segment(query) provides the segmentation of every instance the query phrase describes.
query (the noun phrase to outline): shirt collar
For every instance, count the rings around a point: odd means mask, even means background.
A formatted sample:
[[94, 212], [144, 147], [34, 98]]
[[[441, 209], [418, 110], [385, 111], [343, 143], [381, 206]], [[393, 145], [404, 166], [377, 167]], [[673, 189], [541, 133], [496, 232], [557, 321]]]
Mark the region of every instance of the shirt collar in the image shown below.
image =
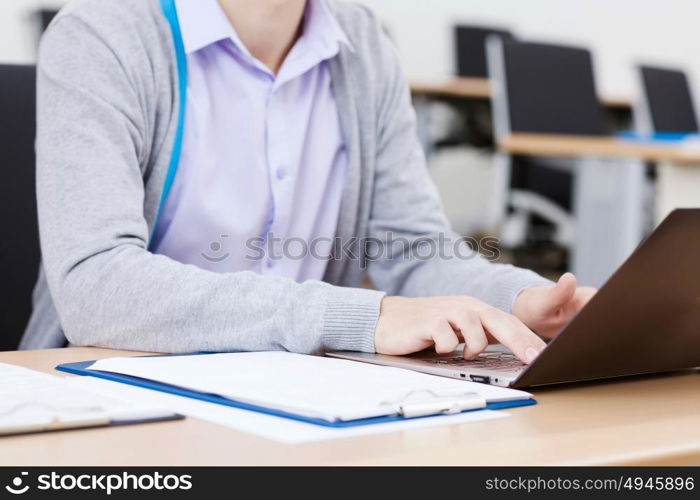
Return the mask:
[[175, 0], [185, 53], [190, 54], [221, 40], [231, 37], [233, 30], [217, 0]]
[[[217, 0], [175, 0], [185, 51], [190, 54], [222, 40], [231, 39], [238, 49], [250, 56], [249, 52], [239, 38], [219, 4]], [[330, 11], [325, 0], [308, 0], [304, 20], [303, 33], [299, 40], [311, 47], [320, 55], [331, 57], [337, 53], [339, 44], [343, 42], [351, 51], [355, 51], [352, 44]]]
[[354, 47], [330, 10], [325, 0], [307, 0], [302, 38], [309, 38], [312, 42], [319, 41], [321, 46], [335, 48], [334, 53], [337, 53], [339, 43], [345, 44], [351, 51], [354, 51]]

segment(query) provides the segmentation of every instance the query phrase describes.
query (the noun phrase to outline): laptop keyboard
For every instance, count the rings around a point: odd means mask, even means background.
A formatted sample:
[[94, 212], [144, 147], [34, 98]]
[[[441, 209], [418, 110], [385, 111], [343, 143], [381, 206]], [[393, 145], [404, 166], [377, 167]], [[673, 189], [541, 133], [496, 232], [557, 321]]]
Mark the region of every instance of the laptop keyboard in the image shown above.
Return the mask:
[[489, 370], [506, 372], [520, 370], [526, 366], [515, 355], [508, 353], [483, 353], [473, 360], [467, 360], [460, 356], [446, 358], [432, 359], [426, 359], [425, 361], [433, 364], [449, 366], [470, 367]]

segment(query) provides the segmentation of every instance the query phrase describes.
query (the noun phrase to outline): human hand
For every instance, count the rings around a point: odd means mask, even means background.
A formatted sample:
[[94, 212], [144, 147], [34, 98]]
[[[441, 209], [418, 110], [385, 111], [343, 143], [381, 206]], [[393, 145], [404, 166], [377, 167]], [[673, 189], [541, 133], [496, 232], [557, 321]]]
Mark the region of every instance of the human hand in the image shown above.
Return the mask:
[[461, 296], [412, 298], [389, 296], [382, 300], [380, 314], [375, 333], [375, 349], [377, 353], [397, 355], [408, 354], [434, 346], [437, 353], [449, 353], [455, 350], [461, 342], [465, 343], [463, 355], [465, 359], [473, 359], [487, 347], [490, 340], [498, 341], [508, 348], [523, 362], [530, 363], [546, 345], [543, 341], [515, 316], [502, 311], [471, 297]]
[[586, 287], [577, 287], [577, 281], [573, 273], [564, 273], [554, 286], [538, 286], [525, 289], [518, 295], [513, 306], [513, 314], [532, 330], [543, 336], [551, 338], [561, 331], [597, 292], [596, 288]]

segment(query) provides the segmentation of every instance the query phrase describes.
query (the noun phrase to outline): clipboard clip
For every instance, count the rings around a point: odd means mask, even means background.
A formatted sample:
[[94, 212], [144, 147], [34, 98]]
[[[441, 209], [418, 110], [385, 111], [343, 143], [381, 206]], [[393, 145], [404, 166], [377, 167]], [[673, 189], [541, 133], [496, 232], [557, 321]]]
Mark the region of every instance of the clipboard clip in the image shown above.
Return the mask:
[[464, 392], [445, 394], [441, 394], [429, 389], [417, 389], [409, 392], [403, 397], [395, 401], [389, 401], [381, 403], [383, 405], [391, 405], [394, 409], [395, 413], [405, 418], [409, 418], [433, 415], [441, 415], [454, 414], [469, 410], [486, 408], [486, 401], [480, 394], [473, 392]]

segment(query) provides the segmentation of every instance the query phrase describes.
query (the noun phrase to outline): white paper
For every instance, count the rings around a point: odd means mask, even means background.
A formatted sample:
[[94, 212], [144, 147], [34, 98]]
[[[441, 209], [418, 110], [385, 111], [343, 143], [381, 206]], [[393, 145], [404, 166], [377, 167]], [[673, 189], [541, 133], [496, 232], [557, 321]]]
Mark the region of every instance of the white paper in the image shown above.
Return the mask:
[[314, 418], [321, 418], [329, 421], [354, 419], [391, 414], [396, 403], [403, 401], [412, 394], [431, 394], [450, 395], [476, 393], [489, 402], [529, 398], [531, 394], [510, 389], [424, 374], [408, 370], [324, 357], [303, 355], [279, 351], [271, 352], [229, 353], [187, 356], [137, 357], [111, 358], [95, 362], [89, 369], [125, 374], [165, 383], [205, 393], [214, 394], [234, 400]]
[[110, 397], [98, 392], [82, 389], [67, 383], [65, 378], [40, 372], [9, 364], [0, 363], [0, 431], [17, 427], [30, 428], [40, 428], [56, 421], [70, 423], [85, 418], [94, 419], [96, 415], [103, 415], [115, 421], [171, 416], [171, 412], [145, 401], [140, 404], [134, 404], [123, 399]]
[[215, 404], [96, 378], [86, 376], [67, 379], [73, 384], [102, 394], [136, 402], [146, 402], [169, 408], [175, 412], [249, 434], [287, 444], [296, 444], [402, 431], [446, 425], [492, 420], [509, 417], [509, 413], [486, 410], [444, 416], [430, 417], [346, 428], [334, 428], [321, 426]]

